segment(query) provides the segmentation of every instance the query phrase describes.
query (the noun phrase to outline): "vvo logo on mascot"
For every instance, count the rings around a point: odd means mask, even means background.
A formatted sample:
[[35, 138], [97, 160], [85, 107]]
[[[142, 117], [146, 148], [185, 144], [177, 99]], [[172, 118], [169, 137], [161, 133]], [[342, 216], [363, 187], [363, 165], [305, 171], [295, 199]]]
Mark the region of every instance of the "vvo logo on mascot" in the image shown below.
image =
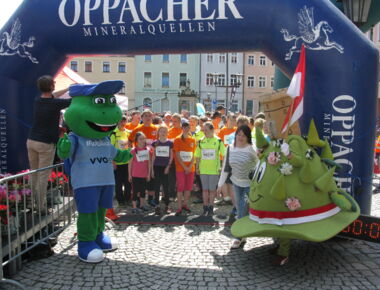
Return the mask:
[[80, 259], [86, 262], [93, 263], [101, 262], [104, 258], [103, 252], [117, 249], [117, 244], [104, 234], [106, 209], [112, 207], [115, 181], [113, 172], [112, 159], [116, 162], [128, 162], [132, 156], [129, 149], [121, 151], [115, 148], [110, 142], [108, 137], [121, 119], [122, 113], [116, 102], [115, 94], [123, 87], [123, 81], [107, 81], [98, 84], [80, 85], [72, 85], [69, 92], [73, 101], [64, 114], [65, 121], [72, 132], [59, 140], [57, 150], [59, 157], [63, 159], [70, 158], [71, 163], [70, 176], [78, 212], [77, 228], [78, 236], [78, 254]]

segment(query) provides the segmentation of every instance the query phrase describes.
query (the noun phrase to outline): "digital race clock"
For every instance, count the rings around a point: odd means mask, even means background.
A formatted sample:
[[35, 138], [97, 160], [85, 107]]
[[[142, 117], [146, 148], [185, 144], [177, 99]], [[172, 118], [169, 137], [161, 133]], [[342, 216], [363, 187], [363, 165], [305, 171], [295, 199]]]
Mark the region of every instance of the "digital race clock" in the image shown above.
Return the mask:
[[348, 237], [356, 239], [364, 240], [377, 243], [380, 243], [380, 218], [372, 216], [364, 215], [360, 215], [355, 221], [337, 235], [344, 237]]

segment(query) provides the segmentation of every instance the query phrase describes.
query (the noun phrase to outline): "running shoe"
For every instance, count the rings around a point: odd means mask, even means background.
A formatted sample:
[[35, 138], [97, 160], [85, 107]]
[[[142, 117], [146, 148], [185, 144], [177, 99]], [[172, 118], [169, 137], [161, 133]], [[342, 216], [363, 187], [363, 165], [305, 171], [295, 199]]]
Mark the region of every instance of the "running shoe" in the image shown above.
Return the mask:
[[212, 206], [208, 206], [207, 216], [213, 216], [214, 207]]
[[169, 206], [165, 206], [164, 213], [166, 214], [170, 214], [172, 211], [170, 207]]
[[142, 211], [138, 208], [133, 208], [132, 210], [132, 214], [140, 214], [141, 212]]
[[120, 216], [116, 215], [115, 211], [112, 209], [107, 209], [106, 216], [108, 218], [113, 221], [118, 219], [119, 217]]
[[178, 209], [175, 214], [175, 216], [180, 216], [182, 212], [182, 209]]
[[143, 206], [139, 208], [144, 211], [148, 211], [151, 209], [146, 205]]
[[187, 207], [189, 206], [185, 205], [183, 207], [182, 205], [182, 210], [187, 211], [185, 212], [189, 213], [192, 211]]
[[161, 215], [161, 209], [158, 205], [156, 208], [155, 206], [155, 215]]

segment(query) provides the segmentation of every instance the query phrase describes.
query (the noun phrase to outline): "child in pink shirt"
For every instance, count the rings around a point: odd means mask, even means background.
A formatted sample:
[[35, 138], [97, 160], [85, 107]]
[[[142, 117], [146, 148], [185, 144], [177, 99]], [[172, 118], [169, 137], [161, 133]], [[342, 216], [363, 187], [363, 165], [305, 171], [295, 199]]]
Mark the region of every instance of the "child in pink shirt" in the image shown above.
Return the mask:
[[137, 132], [135, 137], [136, 147], [131, 150], [131, 153], [133, 156], [132, 160], [129, 164], [129, 180], [132, 184], [133, 188], [133, 192], [132, 205], [133, 206], [132, 213], [139, 213], [140, 211], [137, 207], [137, 201], [140, 197], [140, 209], [145, 211], [149, 211], [149, 207], [145, 205], [145, 192], [147, 188], [147, 184], [150, 180], [151, 166], [151, 153], [150, 149], [146, 145], [146, 139], [145, 135], [141, 132]]

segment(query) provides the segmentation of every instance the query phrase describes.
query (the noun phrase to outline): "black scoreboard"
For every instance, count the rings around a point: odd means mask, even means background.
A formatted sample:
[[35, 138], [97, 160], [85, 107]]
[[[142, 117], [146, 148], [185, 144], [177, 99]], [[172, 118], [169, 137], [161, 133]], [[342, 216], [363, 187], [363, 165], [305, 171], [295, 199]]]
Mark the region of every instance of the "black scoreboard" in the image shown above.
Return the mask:
[[360, 215], [355, 221], [337, 235], [339, 236], [369, 241], [371, 242], [380, 243], [380, 218], [372, 216], [364, 215]]

